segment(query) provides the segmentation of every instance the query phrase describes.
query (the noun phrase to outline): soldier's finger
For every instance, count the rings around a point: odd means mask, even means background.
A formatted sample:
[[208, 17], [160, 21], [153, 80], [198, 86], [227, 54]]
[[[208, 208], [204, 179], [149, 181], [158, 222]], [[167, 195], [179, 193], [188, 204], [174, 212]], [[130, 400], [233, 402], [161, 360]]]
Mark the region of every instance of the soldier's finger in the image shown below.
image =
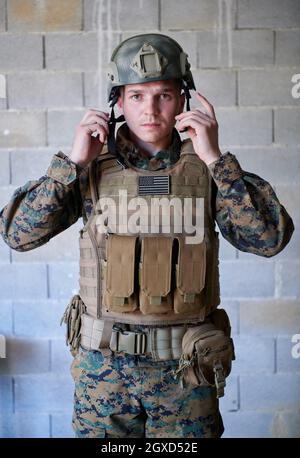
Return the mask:
[[182, 113], [176, 116], [175, 117], [175, 118], [177, 121], [188, 118], [191, 116], [198, 116], [208, 121], [212, 121], [212, 118], [205, 113], [198, 109], [195, 109], [195, 110]]
[[93, 137], [97, 137], [98, 134], [99, 136], [99, 138], [106, 138], [108, 134], [108, 132], [103, 126], [99, 126], [99, 124], [97, 124], [95, 128], [93, 125], [93, 131], [92, 135]]
[[207, 124], [201, 120], [201, 121], [193, 119], [189, 118], [191, 119], [185, 119], [179, 122], [178, 129], [179, 131], [185, 128], [186, 127], [192, 127], [196, 131], [200, 129], [200, 128], [207, 127]]
[[205, 108], [210, 116], [214, 119], [216, 119], [215, 112], [213, 107], [205, 97], [198, 92], [196, 92], [196, 95], [199, 100]]
[[191, 113], [191, 114], [182, 119], [178, 120], [178, 126], [181, 126], [183, 123], [188, 122], [192, 120], [200, 123], [207, 126], [211, 126], [212, 122], [211, 118], [202, 117], [200, 114]]
[[87, 126], [95, 124], [98, 124], [99, 126], [103, 126], [107, 131], [108, 134], [109, 129], [107, 121], [106, 121], [103, 119], [98, 117], [94, 117], [84, 122], [86, 123], [81, 123], [81, 126]]

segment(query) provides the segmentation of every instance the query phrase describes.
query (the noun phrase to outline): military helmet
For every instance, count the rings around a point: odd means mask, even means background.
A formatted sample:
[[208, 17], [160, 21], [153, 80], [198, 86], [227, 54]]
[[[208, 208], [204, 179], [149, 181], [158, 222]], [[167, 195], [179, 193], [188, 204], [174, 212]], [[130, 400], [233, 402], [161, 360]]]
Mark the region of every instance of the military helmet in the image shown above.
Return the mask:
[[148, 33], [130, 37], [119, 44], [113, 52], [109, 66], [107, 77], [108, 77], [108, 102], [115, 103], [119, 87], [124, 85], [150, 82], [173, 79], [178, 79], [182, 81], [184, 90], [195, 89], [194, 83], [188, 60], [188, 56], [183, 50], [181, 46], [173, 39], [165, 35], [152, 33]]

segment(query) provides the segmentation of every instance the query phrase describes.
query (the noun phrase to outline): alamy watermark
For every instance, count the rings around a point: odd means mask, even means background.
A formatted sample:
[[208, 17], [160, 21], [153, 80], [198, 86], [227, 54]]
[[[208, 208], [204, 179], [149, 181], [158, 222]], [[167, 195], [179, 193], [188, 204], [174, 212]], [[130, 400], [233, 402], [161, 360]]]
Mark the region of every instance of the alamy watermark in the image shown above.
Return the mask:
[[291, 354], [294, 359], [296, 359], [300, 358], [300, 334], [294, 334], [292, 337], [291, 342], [294, 344], [291, 350]]
[[0, 335], [0, 358], [6, 358], [6, 341], [4, 336], [2, 335]]
[[0, 74], [0, 99], [2, 98], [6, 98], [6, 80], [4, 75], [2, 74]]
[[173, 197], [169, 198], [165, 197], [151, 197], [150, 201], [140, 196], [128, 199], [127, 190], [120, 189], [116, 200], [111, 197], [103, 197], [99, 199], [98, 207], [101, 211], [97, 218], [97, 231], [101, 233], [111, 232], [114, 233], [118, 232], [135, 234], [142, 233], [180, 233], [185, 235], [185, 242], [188, 244], [197, 244], [203, 242], [204, 232], [204, 198], [196, 197]]
[[294, 99], [296, 99], [300, 98], [300, 74], [294, 74], [291, 79], [291, 82], [296, 84], [292, 87], [291, 94]]

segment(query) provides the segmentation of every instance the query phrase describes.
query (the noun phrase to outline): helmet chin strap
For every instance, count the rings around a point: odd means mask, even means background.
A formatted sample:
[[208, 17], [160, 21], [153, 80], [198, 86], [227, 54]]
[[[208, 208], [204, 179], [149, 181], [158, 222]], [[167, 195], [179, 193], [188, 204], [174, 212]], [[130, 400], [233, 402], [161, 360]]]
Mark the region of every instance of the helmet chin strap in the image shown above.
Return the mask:
[[[115, 135], [115, 131], [116, 123], [125, 121], [124, 115], [120, 115], [116, 119], [114, 111], [114, 106], [117, 102], [119, 95], [119, 90], [114, 90], [110, 99], [110, 104], [111, 110], [110, 117], [108, 123], [109, 129], [109, 133], [107, 139], [108, 151], [116, 156], [117, 160], [124, 168], [128, 168], [127, 164], [125, 163], [124, 159], [119, 152], [116, 144]], [[191, 97], [189, 89], [185, 81], [183, 81], [183, 88], [186, 100], [186, 111], [190, 111], [190, 101], [189, 103]], [[188, 131], [186, 127], [182, 132]]]
[[119, 96], [119, 90], [114, 90], [110, 100], [110, 104], [111, 110], [110, 117], [108, 122], [109, 132], [107, 140], [108, 150], [108, 151], [116, 156], [118, 163], [120, 163], [124, 168], [128, 168], [127, 164], [125, 163], [124, 159], [119, 152], [116, 145], [115, 136], [115, 131], [116, 123], [118, 122], [122, 122], [126, 121], [124, 115], [121, 115], [117, 118], [115, 117], [114, 108]]

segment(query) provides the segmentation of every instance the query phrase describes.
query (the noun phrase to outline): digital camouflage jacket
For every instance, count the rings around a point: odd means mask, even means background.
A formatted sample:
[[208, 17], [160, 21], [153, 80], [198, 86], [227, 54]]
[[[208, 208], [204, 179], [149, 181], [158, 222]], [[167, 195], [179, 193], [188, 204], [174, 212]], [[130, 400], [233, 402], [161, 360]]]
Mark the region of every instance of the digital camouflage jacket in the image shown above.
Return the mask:
[[[271, 185], [258, 175], [244, 171], [233, 153], [227, 152], [208, 166], [213, 179], [212, 204], [216, 222], [224, 238], [239, 250], [266, 257], [274, 256], [286, 246], [290, 239], [294, 229], [293, 221], [285, 209], [280, 203]], [[82, 216], [84, 224], [92, 211], [92, 203], [89, 187], [88, 167], [82, 168], [73, 163], [63, 152], [59, 151], [53, 157], [45, 175], [16, 189], [7, 205], [0, 211], [0, 231], [5, 242], [12, 248], [18, 251], [27, 251], [42, 245], [72, 225]], [[116, 141], [120, 152], [127, 155], [128, 160], [135, 166], [150, 170], [159, 170], [175, 163], [179, 159], [181, 142], [179, 135], [174, 128], [173, 140], [169, 149], [160, 151], [150, 159], [137, 150], [129, 139], [127, 125], [123, 124], [118, 131]]]

